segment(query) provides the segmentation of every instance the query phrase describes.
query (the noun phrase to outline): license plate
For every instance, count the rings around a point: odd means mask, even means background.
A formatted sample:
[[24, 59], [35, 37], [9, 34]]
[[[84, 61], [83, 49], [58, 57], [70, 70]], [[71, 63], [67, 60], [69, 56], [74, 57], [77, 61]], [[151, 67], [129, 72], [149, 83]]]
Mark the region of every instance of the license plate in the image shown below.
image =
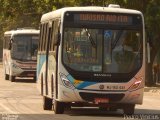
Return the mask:
[[95, 98], [95, 102], [96, 104], [101, 103], [109, 103], [109, 99], [107, 98]]

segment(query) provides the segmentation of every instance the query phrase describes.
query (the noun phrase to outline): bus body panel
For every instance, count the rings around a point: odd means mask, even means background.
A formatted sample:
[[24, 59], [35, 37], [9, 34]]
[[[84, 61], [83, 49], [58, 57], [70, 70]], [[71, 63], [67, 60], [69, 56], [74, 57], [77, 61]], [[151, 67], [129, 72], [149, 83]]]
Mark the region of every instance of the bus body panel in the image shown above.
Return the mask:
[[[37, 62], [38, 63], [40, 64], [37, 66], [37, 78], [38, 82], [37, 80], [38, 85], [37, 83], [39, 91], [41, 91], [42, 92], [41, 90], [41, 86], [42, 88], [43, 87], [44, 90], [43, 91], [43, 93], [40, 94], [45, 94], [46, 93], [46, 89], [44, 89], [46, 86], [46, 84], [44, 80], [45, 80], [45, 73], [46, 63], [45, 65], [46, 61], [46, 56], [38, 53], [37, 58], [38, 59]], [[44, 81], [43, 83], [41, 82]], [[42, 84], [42, 86], [40, 85]]]
[[8, 50], [3, 50], [3, 66], [6, 66], [4, 68], [4, 72], [7, 74], [9, 74], [10, 69], [9, 68], [11, 67], [9, 67], [11, 63], [10, 51]]
[[[54, 91], [56, 90], [54, 90], [52, 91], [51, 84], [52, 83], [55, 89], [55, 82], [54, 84], [56, 77], [56, 64], [55, 60], [56, 62], [54, 55], [55, 57], [55, 53], [53, 52], [51, 53], [50, 53], [48, 61], [49, 61], [48, 72], [48, 78], [47, 76], [48, 83], [47, 88], [48, 86], [48, 91], [49, 91], [47, 95], [46, 92], [46, 85], [45, 78], [46, 74], [45, 76], [46, 66], [46, 56], [41, 54], [38, 54], [38, 61], [36, 61], [40, 64], [37, 66], [37, 83], [39, 84], [37, 84], [39, 91], [41, 91], [41, 87], [42, 77], [43, 75], [43, 89], [44, 87], [43, 95], [48, 97], [50, 98], [54, 97], [53, 96], [52, 92]], [[52, 80], [53, 82], [53, 83], [51, 82]]]
[[48, 63], [49, 61], [48, 65], [49, 63], [48, 70], [48, 76], [49, 76], [48, 80], [50, 81], [49, 84], [50, 82], [49, 88], [49, 92], [50, 90], [49, 95], [51, 97], [53, 97], [55, 95], [54, 92], [55, 90], [56, 92], [56, 63], [55, 52], [50, 52], [49, 55]]

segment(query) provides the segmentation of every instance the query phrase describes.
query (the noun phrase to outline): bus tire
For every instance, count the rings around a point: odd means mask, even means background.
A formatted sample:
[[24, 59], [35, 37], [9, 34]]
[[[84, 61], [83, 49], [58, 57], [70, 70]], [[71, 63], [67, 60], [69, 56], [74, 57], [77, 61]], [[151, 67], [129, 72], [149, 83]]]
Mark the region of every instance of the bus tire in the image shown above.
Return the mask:
[[54, 110], [55, 114], [63, 114], [64, 112], [64, 104], [65, 103], [54, 100]]
[[5, 80], [9, 80], [9, 75], [7, 74], [5, 74]]
[[15, 82], [15, 76], [10, 75], [9, 78], [9, 79], [11, 82]]
[[43, 96], [43, 109], [46, 110], [52, 110], [52, 99], [45, 96]]
[[124, 110], [124, 114], [129, 115], [130, 115], [134, 114], [135, 106], [135, 104], [126, 104], [128, 105], [124, 105], [123, 112]]

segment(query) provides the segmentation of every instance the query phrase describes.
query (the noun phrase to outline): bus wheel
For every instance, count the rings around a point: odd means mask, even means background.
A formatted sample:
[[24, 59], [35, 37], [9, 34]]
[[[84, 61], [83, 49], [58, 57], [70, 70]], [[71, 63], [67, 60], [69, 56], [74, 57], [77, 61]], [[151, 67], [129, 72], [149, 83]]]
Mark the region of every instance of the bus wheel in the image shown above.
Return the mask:
[[11, 82], [15, 82], [15, 76], [10, 75], [9, 78], [9, 79]]
[[55, 114], [63, 114], [64, 112], [64, 104], [65, 103], [54, 100], [54, 110]]
[[7, 74], [5, 74], [5, 80], [9, 80], [9, 75]]
[[129, 115], [130, 115], [134, 114], [135, 104], [127, 104], [129, 105], [124, 105], [123, 112], [124, 110], [124, 114]]
[[46, 110], [52, 110], [52, 99], [47, 97], [43, 96], [43, 109]]

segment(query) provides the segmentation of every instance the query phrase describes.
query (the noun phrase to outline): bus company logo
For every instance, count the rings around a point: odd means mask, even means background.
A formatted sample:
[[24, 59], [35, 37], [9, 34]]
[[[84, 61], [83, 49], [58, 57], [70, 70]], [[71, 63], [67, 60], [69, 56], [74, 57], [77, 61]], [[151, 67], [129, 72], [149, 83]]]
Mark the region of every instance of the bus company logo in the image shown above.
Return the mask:
[[104, 85], [99, 85], [99, 89], [102, 90], [104, 89]]
[[111, 77], [111, 74], [94, 74], [95, 77]]

